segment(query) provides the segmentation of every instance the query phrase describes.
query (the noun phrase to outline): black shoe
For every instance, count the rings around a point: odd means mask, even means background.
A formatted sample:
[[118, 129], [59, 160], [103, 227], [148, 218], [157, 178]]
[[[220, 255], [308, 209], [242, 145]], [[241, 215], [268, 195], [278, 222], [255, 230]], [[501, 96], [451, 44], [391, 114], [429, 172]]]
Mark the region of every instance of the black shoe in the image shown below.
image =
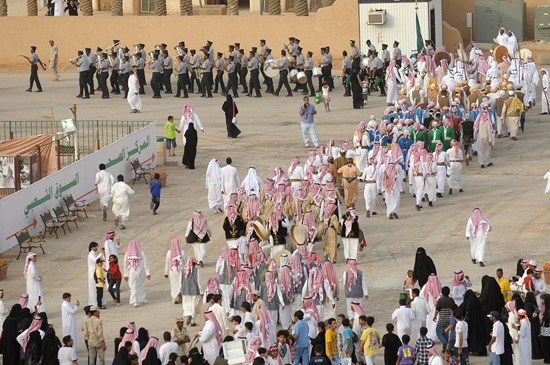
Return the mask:
[[485, 267], [486, 266], [483, 262], [479, 262], [479, 266], [481, 267]]
[[294, 95], [290, 94], [287, 94], [286, 97], [291, 97]]
[[463, 189], [459, 189], [459, 193], [460, 191], [461, 193], [465, 191]]
[[85, 96], [83, 97], [81, 98], [83, 99], [90, 99], [90, 96]]
[[421, 206], [417, 205], [415, 206], [417, 211], [420, 211], [420, 207]]
[[476, 259], [472, 259], [472, 263], [476, 264], [477, 263]]
[[[449, 193], [447, 194], [452, 195], [452, 189], [449, 189]], [[438, 195], [438, 197], [439, 197], [439, 196]]]
[[[441, 193], [436, 193], [436, 195], [438, 198], [442, 198], [443, 197]], [[448, 194], [452, 194], [452, 192], [451, 192]]]
[[[493, 166], [493, 163], [491, 162], [486, 166], [490, 167], [488, 166]], [[40, 91], [41, 91], [41, 90], [40, 89]]]
[[35, 92], [42, 92], [42, 89], [39, 89]]
[[174, 95], [174, 97], [179, 98], [181, 96], [179, 95]]
[[433, 202], [430, 201], [429, 204], [430, 207], [433, 207]]
[[94, 92], [90, 92], [90, 95], [95, 95], [95, 93]]
[[377, 212], [372, 212], [372, 215], [377, 215]]
[[102, 99], [109, 99], [109, 96], [102, 96]]
[[32, 89], [28, 88], [30, 89], [26, 89], [25, 91], [30, 92], [32, 92]]
[[78, 95], [75, 97], [79, 98], [82, 98], [82, 95]]
[[481, 168], [485, 168], [485, 165], [480, 165]]

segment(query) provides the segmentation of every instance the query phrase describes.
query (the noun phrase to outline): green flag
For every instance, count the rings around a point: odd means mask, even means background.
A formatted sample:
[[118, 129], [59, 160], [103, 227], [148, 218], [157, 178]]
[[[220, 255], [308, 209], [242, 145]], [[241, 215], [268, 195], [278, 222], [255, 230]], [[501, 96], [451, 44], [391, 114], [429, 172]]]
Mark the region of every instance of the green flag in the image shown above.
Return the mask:
[[424, 44], [423, 38], [422, 37], [420, 24], [418, 16], [418, 13], [416, 13], [416, 33], [417, 39], [416, 44], [417, 42], [417, 51], [420, 55], [420, 53], [425, 53]]

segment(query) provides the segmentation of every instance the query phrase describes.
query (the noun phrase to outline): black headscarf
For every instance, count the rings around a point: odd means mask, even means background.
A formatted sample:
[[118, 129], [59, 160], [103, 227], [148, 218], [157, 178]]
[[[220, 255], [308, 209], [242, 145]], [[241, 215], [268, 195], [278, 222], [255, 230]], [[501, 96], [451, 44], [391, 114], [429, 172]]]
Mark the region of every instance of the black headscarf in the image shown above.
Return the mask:
[[48, 321], [47, 313], [45, 312], [40, 312], [38, 315], [42, 320], [40, 329], [45, 332], [50, 327]]
[[42, 353], [41, 349], [42, 345], [41, 336], [39, 331], [34, 331], [30, 333], [25, 352], [25, 364], [30, 365], [36, 365], [40, 364]]
[[138, 330], [138, 335], [136, 339], [136, 340], [139, 344], [141, 349], [145, 348], [149, 340], [149, 334], [147, 330], [145, 328], [141, 327]]
[[188, 358], [192, 359], [190, 365], [203, 365], [206, 363], [207, 363], [200, 352], [199, 352], [198, 348], [194, 347], [195, 348], [190, 349]]
[[482, 284], [480, 299], [485, 315], [493, 311], [501, 312], [504, 306], [504, 299], [499, 285], [495, 278], [487, 275], [484, 275], [481, 280]]
[[545, 294], [541, 296], [541, 300], [544, 304], [544, 313], [542, 313], [542, 320], [545, 324], [546, 327], [550, 325], [550, 294]]
[[228, 137], [235, 138], [241, 133], [240, 129], [233, 123], [233, 117], [238, 114], [238, 108], [231, 95], [227, 94], [226, 100], [221, 107], [225, 114], [226, 127], [227, 131]]
[[525, 271], [525, 270], [522, 265], [522, 263], [523, 259], [519, 259], [517, 263], [516, 276], [522, 277]]
[[129, 358], [129, 353], [127, 348], [123, 346], [117, 353], [113, 361], [113, 365], [130, 365], [131, 363], [130, 359]]
[[54, 328], [50, 327], [45, 332], [45, 334], [42, 340], [42, 358], [41, 365], [58, 365], [58, 350], [62, 347], [60, 342], [55, 332]]
[[21, 347], [15, 338], [19, 335], [18, 326], [19, 318], [22, 312], [21, 304], [16, 304], [12, 306], [9, 314], [6, 318], [3, 324], [3, 328], [2, 337], [0, 345], [0, 351], [3, 355], [5, 365], [6, 364], [18, 364], [19, 362]]
[[481, 303], [473, 291], [470, 289], [465, 292], [463, 303], [459, 306], [459, 310], [463, 316], [464, 320], [468, 323], [468, 339], [469, 351], [473, 353], [477, 353], [482, 356], [486, 356], [487, 354], [486, 344], [488, 343], [489, 339], [490, 324], [481, 304]]
[[413, 272], [413, 279], [418, 282], [421, 289], [426, 283], [430, 274], [437, 274], [436, 268], [434, 263], [432, 259], [427, 255], [425, 250], [423, 247], [419, 247], [416, 252], [416, 254]]
[[516, 305], [516, 309], [519, 311], [521, 309], [525, 309], [525, 306], [520, 294], [518, 292], [514, 292], [512, 295], [512, 299], [511, 300], [515, 301]]
[[195, 161], [197, 150], [198, 139], [198, 135], [193, 122], [190, 122], [187, 130], [185, 133], [185, 138], [186, 140], [184, 148], [184, 153], [182, 159], [182, 164], [186, 166], [190, 169], [195, 169]]
[[504, 333], [504, 353], [500, 355], [500, 365], [513, 365], [513, 346], [512, 348], [513, 341], [512, 337], [511, 337], [507, 323], [502, 319], [501, 318], [502, 325], [503, 323]]
[[147, 354], [145, 358], [142, 363], [142, 365], [161, 365], [161, 362], [158, 357], [156, 348], [152, 347], [149, 347]]

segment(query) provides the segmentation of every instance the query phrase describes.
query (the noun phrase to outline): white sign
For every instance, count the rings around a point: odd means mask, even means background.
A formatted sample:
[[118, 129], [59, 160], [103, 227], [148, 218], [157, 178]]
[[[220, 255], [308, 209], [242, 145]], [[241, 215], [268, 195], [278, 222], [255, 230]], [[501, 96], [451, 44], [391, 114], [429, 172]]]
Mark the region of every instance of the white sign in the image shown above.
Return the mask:
[[473, 13], [469, 12], [467, 12], [466, 15], [466, 27], [468, 28], [472, 28], [473, 17]]
[[126, 181], [135, 177], [130, 163], [137, 158], [142, 163], [151, 163], [152, 166], [156, 165], [156, 127], [154, 122], [147, 126], [101, 149], [17, 192], [5, 198], [0, 200], [0, 253], [5, 251], [17, 245], [15, 234], [27, 229], [32, 234], [44, 229], [40, 214], [60, 204], [65, 208], [62, 198], [71, 193], [76, 201], [91, 202], [98, 198], [95, 183], [95, 175], [99, 170], [99, 164], [104, 163], [108, 172], [115, 176], [123, 174]]

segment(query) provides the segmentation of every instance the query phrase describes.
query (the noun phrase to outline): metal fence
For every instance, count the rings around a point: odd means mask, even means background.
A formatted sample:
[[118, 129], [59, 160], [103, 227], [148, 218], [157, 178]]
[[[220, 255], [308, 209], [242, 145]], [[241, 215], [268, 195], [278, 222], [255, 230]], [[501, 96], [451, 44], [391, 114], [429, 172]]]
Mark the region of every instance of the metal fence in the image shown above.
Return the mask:
[[[79, 120], [76, 125], [77, 129], [76, 138], [78, 138], [78, 150], [75, 154], [75, 133], [69, 136], [60, 140], [59, 151], [61, 166], [66, 166], [74, 162], [76, 154], [80, 158], [114, 142], [119, 139], [144, 127], [153, 121], [122, 121], [88, 120]], [[52, 125], [52, 121], [0, 121], [0, 140], [20, 138], [28, 137], [40, 134], [56, 134], [58, 137], [63, 135], [63, 129], [60, 121], [55, 121]]]

